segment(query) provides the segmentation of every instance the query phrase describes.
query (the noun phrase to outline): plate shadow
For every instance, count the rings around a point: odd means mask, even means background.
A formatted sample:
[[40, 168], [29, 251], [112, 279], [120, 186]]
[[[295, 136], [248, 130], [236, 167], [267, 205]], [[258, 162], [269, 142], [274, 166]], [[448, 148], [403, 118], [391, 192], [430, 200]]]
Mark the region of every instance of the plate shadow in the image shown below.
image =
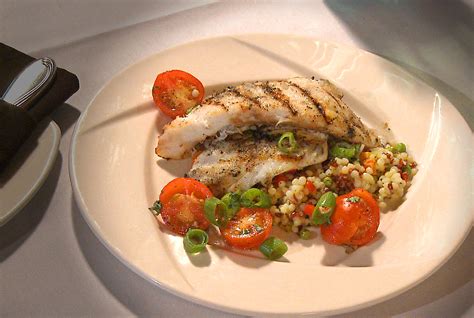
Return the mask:
[[4, 261], [18, 249], [29, 236], [30, 236], [41, 221], [48, 207], [56, 188], [59, 178], [63, 161], [61, 153], [59, 153], [49, 175], [41, 187], [28, 204], [10, 220], [0, 228], [0, 264]]

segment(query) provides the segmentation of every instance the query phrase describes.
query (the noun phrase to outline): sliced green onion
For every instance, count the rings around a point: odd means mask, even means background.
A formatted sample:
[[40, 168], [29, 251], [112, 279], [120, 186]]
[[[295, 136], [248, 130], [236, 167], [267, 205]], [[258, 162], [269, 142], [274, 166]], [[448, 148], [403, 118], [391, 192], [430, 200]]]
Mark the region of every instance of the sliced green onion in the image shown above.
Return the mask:
[[271, 205], [271, 200], [268, 194], [265, 192], [259, 189], [255, 188], [250, 188], [242, 194], [240, 200], [240, 204], [245, 207], [250, 207], [269, 208]]
[[227, 222], [231, 217], [226, 205], [222, 201], [215, 197], [211, 197], [206, 199], [204, 203], [204, 210], [206, 219], [211, 223], [219, 227], [225, 226]]
[[286, 244], [281, 240], [275, 237], [270, 237], [264, 241], [260, 246], [259, 249], [262, 253], [264, 255], [269, 259], [271, 260], [275, 260], [281, 257], [287, 252], [288, 248]]
[[294, 152], [299, 148], [294, 135], [293, 132], [286, 132], [281, 135], [281, 136], [278, 142], [278, 148], [281, 152], [289, 154]]
[[200, 229], [189, 229], [184, 237], [183, 241], [183, 245], [186, 252], [192, 254], [201, 252], [205, 247], [208, 242], [208, 234], [204, 231]]
[[240, 208], [240, 195], [237, 193], [232, 193], [232, 192], [224, 195], [221, 199], [221, 201], [225, 204], [229, 214], [230, 216], [229, 220], [230, 219], [237, 213]]
[[409, 176], [413, 176], [411, 175], [413, 174], [411, 166], [408, 163], [407, 165], [403, 167], [402, 171], [405, 172], [407, 172]]
[[396, 145], [392, 147], [392, 152], [397, 153], [407, 152], [406, 151], [406, 145], [403, 143], [400, 143], [396, 144]]
[[300, 231], [299, 236], [301, 239], [306, 240], [310, 239], [311, 235], [311, 232], [307, 229], [302, 229], [304, 230]]
[[344, 142], [338, 142], [331, 147], [330, 152], [330, 153], [332, 157], [343, 158], [351, 159], [351, 158], [355, 157], [357, 150], [356, 152], [356, 147], [355, 145]]
[[323, 178], [323, 180], [322, 180], [326, 187], [330, 187], [333, 183], [333, 181], [331, 177], [327, 176], [328, 177]]
[[318, 201], [312, 216], [312, 220], [314, 224], [319, 225], [326, 224], [330, 224], [330, 218], [333, 213], [335, 209], [336, 203], [336, 197], [334, 193], [330, 192], [325, 192]]
[[158, 200], [153, 203], [153, 205], [148, 209], [156, 216], [157, 216], [161, 213], [162, 205], [160, 201]]

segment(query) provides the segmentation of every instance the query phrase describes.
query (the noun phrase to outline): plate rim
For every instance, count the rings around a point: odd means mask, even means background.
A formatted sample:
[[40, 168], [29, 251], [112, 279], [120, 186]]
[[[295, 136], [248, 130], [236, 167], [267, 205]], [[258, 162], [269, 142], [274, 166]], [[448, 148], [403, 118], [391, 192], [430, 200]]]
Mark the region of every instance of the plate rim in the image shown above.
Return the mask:
[[424, 80], [412, 74], [393, 61], [362, 48], [311, 36], [287, 33], [243, 33], [204, 37], [163, 48], [144, 58], [138, 60], [115, 73], [94, 95], [81, 115], [76, 124], [72, 135], [68, 161], [69, 173], [74, 198], [84, 219], [95, 236], [106, 248], [109, 252], [133, 272], [147, 281], [183, 299], [200, 305], [227, 312], [241, 314], [252, 314], [278, 316], [292, 314], [335, 314], [346, 313], [380, 303], [397, 296], [419, 284], [428, 278], [447, 262], [457, 251], [471, 231], [465, 231], [455, 247], [451, 249], [449, 253], [439, 256], [435, 265], [430, 265], [424, 273], [410, 283], [398, 289], [349, 307], [343, 307], [336, 310], [303, 312], [304, 311], [287, 311], [275, 312], [248, 310], [241, 307], [222, 305], [211, 302], [206, 299], [194, 297], [189, 293], [183, 292], [165, 283], [158, 281], [127, 260], [121, 252], [117, 249], [100, 234], [100, 230], [90, 216], [79, 187], [75, 166], [76, 150], [79, 132], [91, 106], [97, 98], [110, 84], [116, 78], [139, 64], [151, 59], [157, 55], [181, 47], [208, 40], [214, 40], [234, 38], [266, 36], [279, 37], [288, 37], [323, 42], [344, 49], [361, 52], [391, 64], [399, 70], [436, 92], [440, 97], [448, 102], [452, 109], [461, 120], [464, 126], [468, 127], [466, 120], [452, 103]]
[[48, 177], [52, 169], [57, 157], [59, 152], [59, 148], [61, 137], [61, 131], [58, 125], [49, 117], [45, 119], [50, 121], [44, 130], [51, 129], [52, 133], [52, 139], [53, 143], [49, 151], [49, 154], [42, 171], [38, 178], [32, 183], [30, 188], [28, 192], [23, 196], [23, 198], [12, 207], [10, 209], [7, 213], [0, 217], [0, 227], [5, 225], [27, 205], [33, 198], [42, 186]]

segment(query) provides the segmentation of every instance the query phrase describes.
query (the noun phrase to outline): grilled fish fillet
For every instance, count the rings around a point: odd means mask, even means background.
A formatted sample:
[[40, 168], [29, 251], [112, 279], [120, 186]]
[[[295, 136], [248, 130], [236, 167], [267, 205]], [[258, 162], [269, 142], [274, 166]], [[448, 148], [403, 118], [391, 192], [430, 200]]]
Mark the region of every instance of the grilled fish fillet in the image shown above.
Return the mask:
[[246, 190], [258, 183], [265, 184], [269, 183], [274, 176], [294, 169], [299, 169], [325, 161], [328, 153], [327, 143], [324, 136], [318, 136], [310, 140], [303, 138], [299, 138], [298, 151], [290, 155], [282, 153], [277, 146], [277, 140], [268, 136], [259, 138], [254, 136], [249, 137], [244, 135], [240, 138], [233, 138], [219, 141], [214, 139], [195, 159], [193, 165], [187, 176], [198, 180], [208, 186], [215, 196], [220, 196], [230, 191]]
[[164, 131], [159, 138], [155, 151], [158, 156], [168, 159], [180, 159], [189, 157], [193, 148], [198, 144], [210, 137], [229, 134], [245, 130], [252, 125], [264, 125], [272, 127], [277, 127], [283, 125], [297, 129], [307, 129], [319, 131], [353, 143], [361, 143], [371, 147], [379, 146], [380, 142], [377, 138], [361, 121], [341, 99], [343, 95], [335, 86], [326, 80], [315, 80], [307, 78], [293, 78], [288, 80], [270, 81], [259, 81], [251, 83], [244, 83], [234, 87], [230, 87], [205, 99], [201, 105], [193, 110], [186, 116], [177, 118], [164, 127]]

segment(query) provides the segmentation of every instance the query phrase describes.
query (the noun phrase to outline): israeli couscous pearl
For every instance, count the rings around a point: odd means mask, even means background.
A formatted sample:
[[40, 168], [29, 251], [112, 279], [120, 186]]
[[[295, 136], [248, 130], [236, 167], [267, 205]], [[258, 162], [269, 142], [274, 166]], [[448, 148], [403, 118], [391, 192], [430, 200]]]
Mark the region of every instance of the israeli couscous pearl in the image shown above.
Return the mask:
[[[347, 158], [335, 158], [332, 164], [323, 168], [321, 164], [309, 167], [303, 171], [292, 174], [287, 174], [288, 181], [280, 181], [277, 187], [270, 185], [266, 189], [271, 198], [273, 204], [270, 210], [274, 216], [274, 225], [280, 225], [284, 230], [298, 233], [311, 224], [310, 217], [303, 217], [303, 211], [308, 203], [314, 205], [325, 191], [332, 191], [339, 195], [345, 193], [339, 188], [338, 177], [344, 176], [345, 180], [355, 188], [364, 188], [375, 196], [381, 209], [385, 209], [389, 206], [386, 202], [399, 202], [411, 184], [410, 180], [405, 181], [402, 177], [399, 165], [414, 163], [414, 159], [405, 152], [399, 153], [392, 153], [389, 148], [374, 148], [370, 150], [363, 150], [369, 152], [367, 156], [375, 165], [365, 167], [357, 161], [351, 164]], [[316, 191], [310, 193], [306, 186], [308, 180], [315, 186]], [[328, 176], [333, 182], [329, 187], [322, 180]], [[412, 167], [411, 179], [419, 169]]]

